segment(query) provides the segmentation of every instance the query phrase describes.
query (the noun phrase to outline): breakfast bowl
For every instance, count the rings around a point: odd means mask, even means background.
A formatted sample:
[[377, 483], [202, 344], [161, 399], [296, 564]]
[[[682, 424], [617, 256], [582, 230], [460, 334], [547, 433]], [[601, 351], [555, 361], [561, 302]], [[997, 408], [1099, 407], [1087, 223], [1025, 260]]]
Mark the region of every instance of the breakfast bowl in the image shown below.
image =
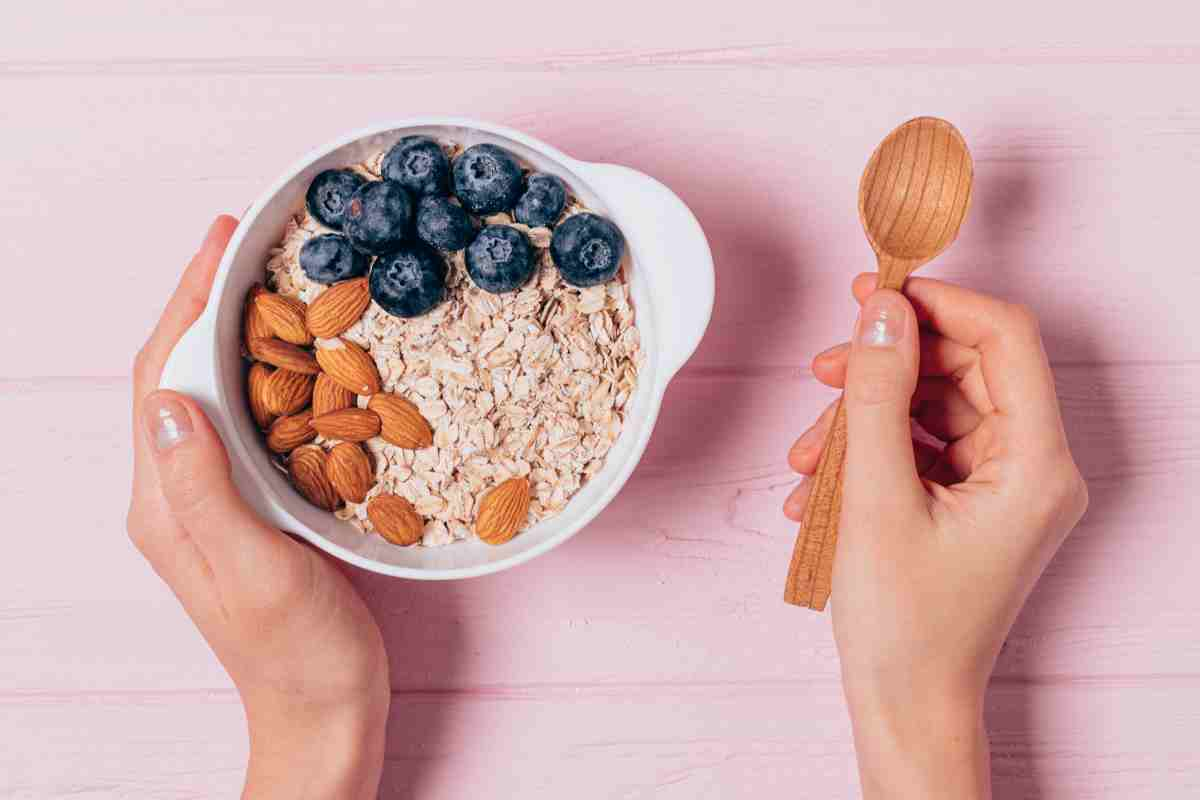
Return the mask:
[[[401, 120], [356, 131], [311, 152], [275, 181], [245, 213], [221, 260], [206, 310], [180, 341], [167, 362], [160, 387], [189, 394], [207, 411], [228, 449], [235, 482], [246, 501], [270, 523], [351, 564], [383, 574], [415, 579], [456, 579], [492, 573], [520, 564], [564, 542], [594, 519], [623, 487], [647, 446], [668, 383], [697, 347], [710, 318], [714, 296], [714, 269], [709, 245], [694, 215], [674, 193], [653, 178], [623, 166], [578, 161], [525, 134], [501, 126], [464, 119], [432, 117]], [[504, 148], [530, 169], [559, 177], [582, 205], [616, 223], [625, 238], [624, 274], [640, 337], [642, 360], [635, 387], [625, 404], [622, 430], [599, 468], [554, 516], [540, 521], [503, 544], [490, 545], [473, 538], [439, 547], [397, 546], [305, 501], [272, 460], [245, 399], [246, 370], [242, 350], [243, 313], [246, 294], [264, 278], [264, 268], [286, 227], [303, 206], [308, 185], [321, 171], [358, 164], [414, 134], [468, 146], [487, 143]]]

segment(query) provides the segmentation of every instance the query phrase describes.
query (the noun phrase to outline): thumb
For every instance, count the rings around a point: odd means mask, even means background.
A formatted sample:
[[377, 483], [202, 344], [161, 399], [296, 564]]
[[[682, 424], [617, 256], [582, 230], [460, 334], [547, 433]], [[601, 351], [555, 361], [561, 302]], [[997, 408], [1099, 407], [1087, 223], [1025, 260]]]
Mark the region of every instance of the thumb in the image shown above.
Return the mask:
[[919, 336], [914, 309], [901, 293], [890, 290], [880, 290], [873, 293], [863, 304], [857, 324], [848, 363], [845, 396], [848, 435], [845, 470], [845, 493], [856, 508], [879, 511], [882, 505], [894, 510], [897, 503], [922, 500], [924, 493], [916, 468], [911, 434], [910, 405], [916, 386], [919, 363]]
[[194, 400], [176, 392], [158, 391], [147, 396], [142, 405], [142, 420], [148, 448], [157, 469], [159, 486], [171, 515], [190, 535], [217, 573], [235, 574], [254, 567], [263, 558], [269, 558], [286, 538], [262, 521], [240, 496], [232, 480], [229, 458], [216, 430]]

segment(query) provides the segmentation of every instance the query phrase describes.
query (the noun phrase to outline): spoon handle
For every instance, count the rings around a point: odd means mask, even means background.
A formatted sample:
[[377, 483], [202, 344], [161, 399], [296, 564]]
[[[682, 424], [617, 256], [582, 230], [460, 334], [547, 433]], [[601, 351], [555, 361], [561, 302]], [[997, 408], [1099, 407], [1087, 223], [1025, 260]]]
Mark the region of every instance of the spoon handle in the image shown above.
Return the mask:
[[[843, 395], [838, 401], [832, 426], [824, 444], [815, 473], [810, 479], [812, 486], [804, 511], [789, 570], [784, 596], [785, 602], [819, 611], [824, 610], [832, 589], [832, 572], [838, 537], [843, 489], [844, 462], [847, 444], [847, 422]], [[878, 288], [900, 290], [913, 265], [880, 258]]]
[[785, 601], [791, 604], [820, 611], [824, 609], [832, 588], [832, 568], [837, 539], [842, 497], [842, 476], [847, 440], [846, 415], [843, 396], [838, 401], [832, 426], [824, 444], [815, 473], [810, 479], [812, 486], [802, 517], [801, 525], [792, 556], [784, 596]]

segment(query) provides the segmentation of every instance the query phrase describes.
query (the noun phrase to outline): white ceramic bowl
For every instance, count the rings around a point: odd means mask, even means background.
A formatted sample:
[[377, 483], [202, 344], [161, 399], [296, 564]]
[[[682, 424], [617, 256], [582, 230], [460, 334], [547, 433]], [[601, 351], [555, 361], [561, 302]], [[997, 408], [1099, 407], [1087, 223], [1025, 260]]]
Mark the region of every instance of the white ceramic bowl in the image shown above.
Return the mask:
[[[194, 396], [211, 416], [229, 450], [236, 482], [245, 499], [275, 526], [298, 535], [342, 560], [383, 574], [420, 579], [452, 579], [486, 574], [509, 568], [545, 552], [578, 532], [605, 507], [627, 480], [647, 445], [667, 384], [698, 345], [709, 320], [714, 296], [714, 274], [711, 252], [696, 218], [676, 195], [653, 178], [621, 166], [580, 162], [525, 134], [499, 126], [456, 118], [413, 118], [359, 130], [311, 152], [275, 181], [245, 214], [221, 262], [207, 309], [170, 356], [160, 385]], [[287, 220], [301, 207], [309, 181], [323, 169], [359, 163], [409, 134], [425, 134], [469, 145], [490, 141], [508, 149], [533, 168], [559, 175], [588, 207], [615, 220], [627, 240], [632, 297], [647, 359], [628, 409], [624, 428], [602, 471], [585, 484], [562, 513], [523, 532], [502, 546], [492, 547], [477, 541], [453, 543], [442, 548], [395, 547], [377, 536], [365, 536], [349, 524], [306, 503], [274, 466], [244, 402], [244, 368], [239, 351], [243, 299], [250, 286], [263, 278], [269, 250], [279, 242]]]

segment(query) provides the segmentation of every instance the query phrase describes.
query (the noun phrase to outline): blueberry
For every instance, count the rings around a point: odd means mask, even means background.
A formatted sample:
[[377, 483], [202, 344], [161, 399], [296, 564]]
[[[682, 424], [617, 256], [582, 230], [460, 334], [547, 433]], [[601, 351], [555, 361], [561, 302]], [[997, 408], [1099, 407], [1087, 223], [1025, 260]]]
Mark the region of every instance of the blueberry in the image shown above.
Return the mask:
[[421, 242], [412, 242], [401, 245], [397, 250], [376, 260], [369, 277], [369, 287], [372, 298], [386, 311], [394, 316], [408, 318], [422, 315], [440, 303], [444, 297], [447, 268], [445, 262], [437, 252]]
[[342, 169], [331, 169], [319, 173], [310, 184], [306, 194], [306, 206], [310, 214], [327, 227], [337, 230], [343, 229], [345, 213], [351, 197], [366, 181], [362, 176], [350, 170]]
[[338, 234], [323, 234], [310, 239], [304, 243], [299, 252], [299, 263], [307, 278], [322, 284], [329, 284], [366, 275], [369, 267], [369, 257], [355, 249], [346, 237]]
[[351, 197], [346, 209], [344, 226], [346, 234], [355, 247], [367, 253], [379, 255], [393, 251], [401, 244], [407, 233], [412, 220], [412, 202], [406, 189], [395, 181], [373, 181], [364, 185]]
[[550, 247], [552, 257], [563, 278], [568, 284], [578, 287], [587, 287], [605, 283], [617, 273], [624, 250], [624, 238], [619, 229], [610, 221], [597, 215], [589, 213], [579, 213], [571, 216], [555, 228]]
[[533, 249], [525, 234], [513, 227], [505, 225], [491, 225], [484, 228], [466, 250], [465, 259], [468, 272], [474, 283], [486, 291], [498, 294], [517, 290], [527, 282], [534, 272]]
[[471, 219], [463, 208], [448, 198], [428, 196], [422, 198], [418, 204], [416, 215], [416, 231], [418, 238], [430, 245], [441, 250], [449, 251], [463, 249], [470, 241], [474, 231]]
[[532, 173], [527, 180], [527, 188], [514, 207], [514, 216], [517, 221], [531, 227], [550, 226], [557, 220], [566, 204], [566, 187], [562, 180], [555, 176], [543, 173]]
[[398, 182], [416, 197], [427, 195], [446, 195], [449, 191], [449, 162], [440, 145], [434, 140], [425, 136], [414, 135], [402, 138], [388, 152], [382, 161], [382, 174], [385, 179]]
[[454, 192], [468, 209], [477, 214], [489, 214], [511, 209], [521, 193], [522, 174], [520, 166], [512, 155], [500, 147], [490, 144], [479, 144], [469, 148], [456, 159], [453, 166]]

